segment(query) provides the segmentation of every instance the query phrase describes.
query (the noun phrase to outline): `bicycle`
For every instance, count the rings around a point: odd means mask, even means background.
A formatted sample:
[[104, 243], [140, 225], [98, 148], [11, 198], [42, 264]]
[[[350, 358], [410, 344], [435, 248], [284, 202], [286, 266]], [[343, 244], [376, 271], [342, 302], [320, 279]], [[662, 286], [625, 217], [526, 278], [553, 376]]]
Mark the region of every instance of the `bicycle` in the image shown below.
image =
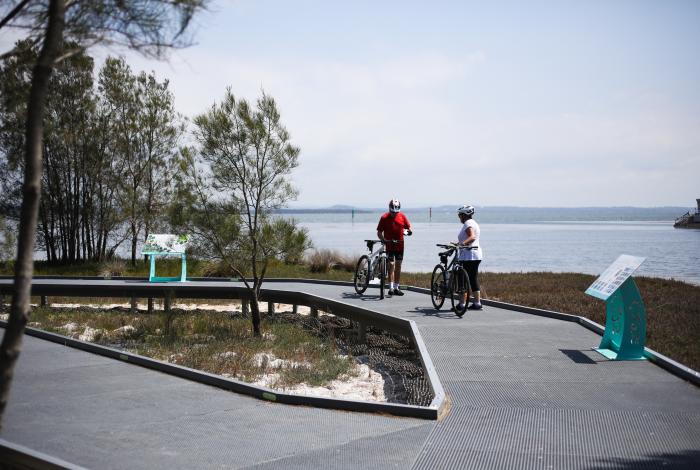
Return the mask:
[[[370, 278], [374, 279], [379, 276], [380, 288], [380, 299], [384, 299], [384, 292], [387, 275], [387, 258], [385, 246], [386, 242], [379, 240], [364, 240], [371, 255], [362, 255], [359, 259], [356, 267], [353, 281], [355, 290], [359, 295], [363, 295], [369, 284]], [[376, 243], [382, 244], [377, 251], [373, 252], [373, 248]]]
[[[437, 244], [436, 246], [448, 250], [443, 252], [439, 253], [440, 261], [434, 268], [431, 278], [431, 302], [438, 312], [444, 303], [446, 296], [450, 297], [451, 305], [457, 316], [461, 317], [467, 309], [467, 302], [464, 303], [462, 308], [458, 308], [466, 292], [468, 301], [472, 294], [467, 271], [457, 262], [459, 249], [469, 249], [466, 247], [461, 247], [454, 244]], [[448, 262], [450, 255], [453, 258]]]
[[[387, 265], [388, 261], [386, 251], [386, 243], [390, 242], [397, 245], [401, 240], [391, 239], [385, 240], [364, 240], [371, 255], [362, 255], [359, 259], [356, 267], [353, 281], [355, 290], [361, 296], [368, 287], [370, 279], [379, 277], [380, 281], [380, 299], [384, 299], [384, 290], [388, 276]], [[407, 236], [411, 236], [413, 232], [409, 229], [404, 229], [403, 234]], [[380, 243], [381, 247], [375, 252], [373, 252], [373, 247], [375, 243]]]

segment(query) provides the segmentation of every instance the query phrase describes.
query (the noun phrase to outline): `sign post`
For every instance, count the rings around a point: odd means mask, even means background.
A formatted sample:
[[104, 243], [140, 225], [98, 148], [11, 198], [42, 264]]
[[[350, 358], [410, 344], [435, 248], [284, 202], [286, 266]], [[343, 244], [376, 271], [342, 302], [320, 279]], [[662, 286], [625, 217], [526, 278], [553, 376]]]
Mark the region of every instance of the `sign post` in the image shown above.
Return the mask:
[[639, 291], [631, 275], [644, 262], [645, 258], [626, 255], [620, 255], [584, 293], [606, 301], [606, 322], [605, 331], [599, 347], [594, 349], [604, 356], [613, 360], [643, 360], [646, 331], [646, 317], [645, 308]]
[[[142, 255], [150, 255], [150, 263], [149, 282], [185, 282], [187, 269], [186, 266], [186, 247], [190, 240], [189, 235], [154, 234], [150, 234], [147, 238], [146, 242], [142, 250]], [[181, 257], [181, 273], [179, 277], [160, 277], [156, 275], [155, 261], [157, 256], [177, 256]]]

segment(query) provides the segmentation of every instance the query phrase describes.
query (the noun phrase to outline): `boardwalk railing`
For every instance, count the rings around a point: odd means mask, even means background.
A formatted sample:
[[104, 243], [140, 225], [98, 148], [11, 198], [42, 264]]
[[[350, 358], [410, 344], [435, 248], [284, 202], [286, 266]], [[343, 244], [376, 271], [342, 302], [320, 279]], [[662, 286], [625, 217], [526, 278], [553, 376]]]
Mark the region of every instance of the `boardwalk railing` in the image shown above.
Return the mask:
[[[292, 395], [168, 363], [106, 347], [27, 327], [27, 334], [147, 367], [241, 393], [276, 402], [358, 411], [376, 412], [430, 419], [440, 419], [447, 411], [445, 394], [422, 338], [414, 322], [305, 292], [263, 288], [259, 299], [264, 302], [308, 306], [312, 312], [323, 312], [349, 319], [356, 324], [358, 334], [362, 340], [367, 327], [371, 326], [410, 338], [420, 359], [424, 373], [435, 397], [428, 407], [390, 403], [367, 402]], [[167, 300], [177, 298], [237, 299], [244, 303], [250, 300], [249, 291], [231, 280], [196, 278], [184, 283], [149, 283], [145, 278], [113, 278], [109, 280], [99, 277], [70, 278], [54, 276], [36, 276], [32, 284], [32, 296], [134, 298], [162, 298]], [[10, 295], [13, 290], [12, 278], [4, 277], [0, 279], [0, 295]], [[329, 284], [311, 280], [285, 280], [289, 282]], [[5, 322], [0, 321], [0, 326], [5, 326]]]

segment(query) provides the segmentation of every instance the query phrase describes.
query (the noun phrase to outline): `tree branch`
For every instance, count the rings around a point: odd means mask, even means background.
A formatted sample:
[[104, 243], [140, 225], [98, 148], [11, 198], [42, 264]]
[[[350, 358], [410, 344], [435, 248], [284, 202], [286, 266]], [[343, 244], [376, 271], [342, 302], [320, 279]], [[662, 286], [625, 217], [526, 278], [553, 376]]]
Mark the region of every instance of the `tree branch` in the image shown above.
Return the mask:
[[13, 18], [19, 14], [29, 2], [31, 0], [22, 0], [17, 6], [10, 11], [7, 16], [0, 21], [0, 29], [10, 22]]

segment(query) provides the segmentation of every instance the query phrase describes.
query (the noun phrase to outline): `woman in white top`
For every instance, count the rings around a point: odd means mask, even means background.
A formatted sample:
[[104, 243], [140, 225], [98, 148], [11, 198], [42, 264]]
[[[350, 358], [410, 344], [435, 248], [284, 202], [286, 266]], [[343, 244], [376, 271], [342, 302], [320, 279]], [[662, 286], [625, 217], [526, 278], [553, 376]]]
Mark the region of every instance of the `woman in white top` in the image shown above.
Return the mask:
[[[468, 274], [471, 288], [473, 292], [473, 302], [468, 308], [471, 310], [482, 310], [479, 282], [478, 279], [478, 269], [483, 256], [482, 249], [480, 245], [480, 229], [478, 223], [472, 219], [475, 211], [474, 207], [469, 205], [464, 205], [458, 209], [458, 216], [462, 224], [463, 224], [458, 235], [459, 255], [458, 259]], [[465, 304], [469, 301], [466, 292], [458, 309], [463, 310]]]

